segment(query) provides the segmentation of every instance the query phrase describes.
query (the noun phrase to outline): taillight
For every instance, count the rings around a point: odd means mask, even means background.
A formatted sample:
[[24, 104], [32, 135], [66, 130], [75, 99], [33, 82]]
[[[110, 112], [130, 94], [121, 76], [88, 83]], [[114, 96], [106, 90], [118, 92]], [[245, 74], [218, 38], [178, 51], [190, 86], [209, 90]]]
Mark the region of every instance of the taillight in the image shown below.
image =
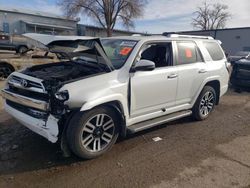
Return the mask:
[[231, 63], [230, 63], [227, 61], [225, 61], [225, 65], [228, 72], [230, 73]]

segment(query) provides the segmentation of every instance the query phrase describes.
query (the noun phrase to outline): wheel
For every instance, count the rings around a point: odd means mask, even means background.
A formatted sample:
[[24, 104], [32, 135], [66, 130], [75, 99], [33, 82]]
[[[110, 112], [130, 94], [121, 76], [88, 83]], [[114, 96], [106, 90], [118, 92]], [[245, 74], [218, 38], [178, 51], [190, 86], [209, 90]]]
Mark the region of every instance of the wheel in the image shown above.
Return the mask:
[[15, 69], [11, 66], [7, 64], [3, 64], [1, 65], [0, 63], [0, 79], [4, 79], [8, 77], [14, 70]]
[[118, 137], [119, 133], [118, 128], [118, 121], [116, 113], [112, 109], [104, 107], [99, 107], [87, 112], [82, 113], [78, 113], [74, 116], [69, 125], [67, 132], [67, 138], [70, 149], [78, 156], [84, 159], [90, 159], [95, 158], [103, 154], [111, 148], [116, 141]]
[[17, 51], [17, 53], [21, 54], [25, 53], [28, 49], [26, 46], [20, 46]]
[[205, 86], [199, 96], [193, 108], [193, 116], [195, 119], [200, 121], [205, 119], [208, 118], [208, 117], [213, 110], [215, 106], [216, 102], [216, 93], [213, 87], [209, 86]]

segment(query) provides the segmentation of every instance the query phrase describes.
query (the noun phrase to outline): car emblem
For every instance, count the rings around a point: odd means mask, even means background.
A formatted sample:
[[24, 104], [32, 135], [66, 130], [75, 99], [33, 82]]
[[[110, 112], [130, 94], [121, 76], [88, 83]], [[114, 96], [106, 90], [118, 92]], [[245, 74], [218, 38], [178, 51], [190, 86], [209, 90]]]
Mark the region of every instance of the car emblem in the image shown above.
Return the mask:
[[20, 86], [27, 87], [28, 85], [28, 84], [27, 80], [23, 79], [22, 79], [20, 84], [22, 85]]

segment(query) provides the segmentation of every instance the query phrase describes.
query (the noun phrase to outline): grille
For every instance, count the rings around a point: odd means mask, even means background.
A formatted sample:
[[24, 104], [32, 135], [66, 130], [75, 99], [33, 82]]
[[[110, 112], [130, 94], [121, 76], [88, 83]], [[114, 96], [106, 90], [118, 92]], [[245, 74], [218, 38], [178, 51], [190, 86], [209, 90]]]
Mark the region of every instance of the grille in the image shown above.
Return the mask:
[[27, 87], [26, 85], [27, 88], [32, 87], [36, 88], [43, 89], [42, 85], [38, 83], [28, 80], [15, 76], [12, 76], [11, 79], [11, 81], [13, 81], [18, 84], [22, 85], [22, 81], [25, 80], [27, 83]]
[[[50, 108], [48, 107], [50, 102], [49, 97], [49, 95], [45, 90], [41, 81], [39, 79], [37, 83], [35, 79], [34, 78], [35, 81], [27, 79], [25, 76], [24, 79], [20, 73], [15, 74], [15, 73], [9, 78], [8, 83], [8, 88], [4, 89], [11, 95], [12, 94], [17, 98], [8, 98], [9, 102], [12, 106], [14, 108], [23, 112], [24, 113], [31, 115], [31, 110], [35, 114], [40, 114], [38, 110], [38, 109], [43, 110], [45, 109], [45, 104], [47, 104], [46, 109]], [[25, 101], [25, 96], [28, 101], [29, 102]], [[28, 112], [25, 108], [29, 109]], [[36, 110], [31, 108], [37, 108]], [[21, 106], [23, 105], [28, 105], [26, 106]]]

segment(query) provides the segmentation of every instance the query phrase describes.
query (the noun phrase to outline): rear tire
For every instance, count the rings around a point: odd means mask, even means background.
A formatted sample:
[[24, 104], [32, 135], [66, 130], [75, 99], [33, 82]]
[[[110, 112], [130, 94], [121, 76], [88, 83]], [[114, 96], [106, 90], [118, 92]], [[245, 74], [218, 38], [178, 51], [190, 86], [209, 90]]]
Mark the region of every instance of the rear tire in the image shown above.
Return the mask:
[[67, 129], [67, 138], [69, 145], [70, 149], [79, 157], [85, 159], [92, 159], [100, 156], [109, 150], [113, 146], [117, 139], [119, 134], [118, 126], [119, 124], [116, 113], [112, 109], [104, 107], [99, 107], [92, 110], [83, 113], [79, 112], [73, 117]]
[[194, 106], [192, 112], [193, 110], [193, 117], [197, 120], [199, 121], [207, 119], [210, 114], [213, 110], [216, 104], [216, 93], [213, 87], [209, 86], [205, 86], [201, 92]]
[[17, 50], [16, 52], [19, 54], [22, 54], [24, 53], [29, 49], [25, 46], [20, 46]]

